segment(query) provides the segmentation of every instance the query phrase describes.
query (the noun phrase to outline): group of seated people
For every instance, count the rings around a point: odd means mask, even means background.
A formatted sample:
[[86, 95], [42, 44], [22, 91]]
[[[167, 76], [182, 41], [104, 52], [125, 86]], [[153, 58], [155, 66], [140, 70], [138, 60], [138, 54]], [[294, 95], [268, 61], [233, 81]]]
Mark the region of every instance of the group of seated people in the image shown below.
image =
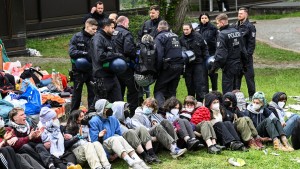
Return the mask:
[[[39, 122], [37, 126], [30, 126], [26, 120], [23, 108], [13, 108], [9, 113], [9, 122], [5, 124], [1, 117], [0, 122], [0, 167], [7, 169], [42, 169], [46, 168], [53, 169], [79, 169], [86, 165], [93, 169], [111, 169], [111, 164], [117, 157], [125, 160], [129, 167], [135, 169], [150, 169], [149, 164], [162, 162], [157, 155], [162, 148], [168, 150], [173, 158], [177, 158], [189, 151], [196, 151], [207, 146], [207, 152], [211, 154], [218, 154], [227, 149], [234, 151], [248, 151], [249, 149], [262, 150], [265, 142], [273, 142], [274, 150], [289, 151], [300, 148], [299, 132], [300, 126], [300, 116], [296, 114], [287, 115], [284, 108], [287, 100], [287, 95], [282, 92], [275, 93], [271, 102], [267, 103], [264, 93], [259, 91], [254, 94], [250, 103], [246, 103], [243, 93], [237, 90], [223, 95], [218, 92], [211, 92], [206, 95], [203, 103], [197, 102], [193, 96], [187, 96], [182, 104], [176, 97], [172, 97], [167, 100], [162, 108], [158, 108], [157, 101], [153, 98], [148, 98], [136, 109], [134, 113], [129, 111], [128, 103], [121, 101], [110, 103], [104, 99], [98, 100], [95, 104], [96, 111], [87, 114], [80, 110], [75, 110], [69, 115], [66, 125], [61, 125], [55, 112], [47, 107], [43, 107], [39, 115]], [[291, 137], [293, 148], [287, 141]]]

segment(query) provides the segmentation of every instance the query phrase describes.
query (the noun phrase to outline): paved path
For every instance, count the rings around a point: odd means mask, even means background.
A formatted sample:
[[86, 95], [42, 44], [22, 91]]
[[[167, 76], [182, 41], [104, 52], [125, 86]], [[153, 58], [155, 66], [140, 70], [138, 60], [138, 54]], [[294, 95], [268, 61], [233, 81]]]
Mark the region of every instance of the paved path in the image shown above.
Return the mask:
[[285, 18], [274, 20], [258, 20], [255, 25], [257, 30], [257, 40], [265, 42], [271, 45], [271, 46], [285, 49], [295, 51], [300, 53], [300, 17], [296, 17], [298, 18]]

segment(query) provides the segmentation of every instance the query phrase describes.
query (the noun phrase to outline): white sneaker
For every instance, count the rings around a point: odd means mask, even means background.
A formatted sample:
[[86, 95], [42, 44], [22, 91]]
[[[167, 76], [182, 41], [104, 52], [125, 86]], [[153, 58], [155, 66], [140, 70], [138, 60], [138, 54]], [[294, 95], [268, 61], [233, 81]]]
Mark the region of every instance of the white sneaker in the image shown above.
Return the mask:
[[151, 167], [147, 166], [145, 162], [141, 160], [138, 164], [144, 169], [151, 169]]
[[184, 154], [187, 150], [186, 148], [182, 149], [181, 149], [177, 147], [176, 147], [174, 151], [174, 152], [169, 153], [171, 154], [173, 158], [176, 158]]
[[137, 163], [134, 163], [131, 167], [130, 165], [129, 169], [143, 169], [143, 168], [140, 164], [136, 162]]

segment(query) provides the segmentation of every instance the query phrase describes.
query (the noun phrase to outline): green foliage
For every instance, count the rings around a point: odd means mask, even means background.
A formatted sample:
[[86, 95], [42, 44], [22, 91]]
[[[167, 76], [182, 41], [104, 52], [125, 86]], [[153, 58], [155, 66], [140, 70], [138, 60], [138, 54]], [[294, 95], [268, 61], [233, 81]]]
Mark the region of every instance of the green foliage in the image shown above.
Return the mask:
[[146, 7], [148, 6], [147, 2], [149, 1], [145, 0], [120, 0], [120, 9], [123, 10], [131, 9], [140, 8]]
[[256, 20], [268, 20], [277, 19], [289, 17], [300, 17], [300, 12], [291, 12], [293, 13], [277, 14], [273, 14], [259, 15], [255, 15], [251, 16], [251, 19]]
[[130, 21], [129, 25], [129, 29], [132, 33], [136, 40], [138, 32], [141, 28], [143, 24], [146, 20], [150, 19], [148, 15], [147, 16], [141, 15], [132, 15], [128, 16], [128, 17]]

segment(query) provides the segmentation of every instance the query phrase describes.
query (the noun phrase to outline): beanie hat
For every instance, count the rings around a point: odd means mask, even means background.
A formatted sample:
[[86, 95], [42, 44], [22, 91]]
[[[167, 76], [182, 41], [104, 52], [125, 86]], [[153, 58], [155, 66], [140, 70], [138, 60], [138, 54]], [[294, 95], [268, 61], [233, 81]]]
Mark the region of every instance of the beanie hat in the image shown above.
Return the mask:
[[232, 107], [234, 107], [234, 109], [237, 105], [237, 100], [236, 95], [232, 92], [228, 92], [224, 95], [223, 96], [223, 104], [224, 102], [226, 99], [226, 98], [230, 100], [232, 103]]
[[282, 95], [286, 95], [286, 93], [282, 92], [276, 92], [273, 96], [272, 101], [276, 103], [277, 105], [279, 101], [279, 100]]
[[218, 100], [218, 98], [215, 94], [209, 93], [207, 94], [206, 94], [204, 99], [205, 99], [204, 103], [205, 101], [205, 107], [210, 108], [210, 106], [214, 100]]
[[260, 91], [255, 93], [254, 94], [252, 98], [252, 102], [254, 99], [259, 99], [264, 105], [265, 108], [267, 106], [267, 102], [265, 98], [265, 94], [262, 92]]
[[55, 111], [51, 109], [48, 107], [43, 107], [40, 112], [40, 120], [43, 125], [45, 125], [45, 123], [51, 120], [57, 116]]

